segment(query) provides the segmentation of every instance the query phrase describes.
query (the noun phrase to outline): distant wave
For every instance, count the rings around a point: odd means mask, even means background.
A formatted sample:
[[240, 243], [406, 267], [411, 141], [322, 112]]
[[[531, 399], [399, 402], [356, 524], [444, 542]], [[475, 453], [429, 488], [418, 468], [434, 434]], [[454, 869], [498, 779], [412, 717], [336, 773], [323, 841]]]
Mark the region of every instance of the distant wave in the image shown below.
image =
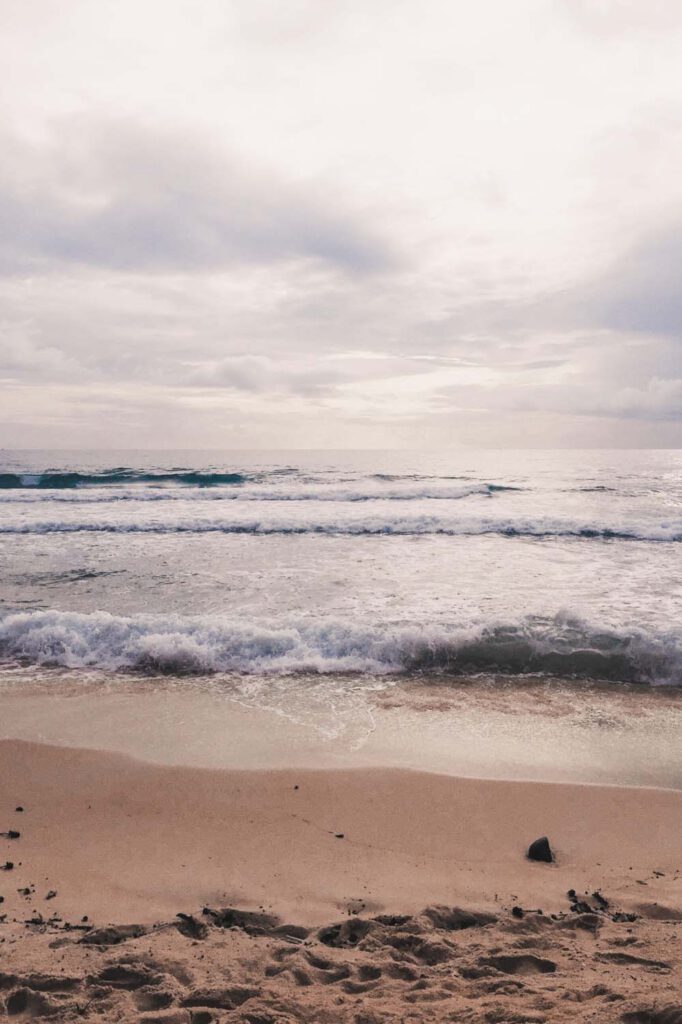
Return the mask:
[[125, 618], [100, 611], [88, 614], [54, 611], [12, 612], [0, 616], [0, 657], [7, 663], [179, 675], [200, 675], [229, 672], [247, 673], [344, 672], [379, 674], [418, 673], [461, 676], [474, 673], [531, 674], [633, 683], [682, 684], [682, 651], [678, 638], [605, 630], [566, 616], [524, 618], [515, 623], [410, 627], [388, 623], [369, 625], [333, 619], [310, 620], [250, 621], [216, 618], [138, 615]]
[[0, 490], [30, 489], [73, 489], [81, 487], [104, 486], [127, 484], [162, 484], [171, 483], [201, 487], [240, 484], [250, 478], [241, 473], [229, 473], [186, 471], [151, 472], [122, 468], [96, 473], [47, 471], [40, 473], [0, 473]]
[[27, 522], [23, 520], [0, 525], [0, 535], [87, 533], [128, 534], [203, 534], [212, 533], [258, 535], [383, 536], [472, 536], [497, 535], [512, 538], [572, 538], [607, 541], [616, 540], [661, 543], [676, 543], [682, 541], [682, 521], [603, 523], [546, 517], [530, 518], [450, 518], [435, 516], [368, 516], [354, 519], [332, 518], [306, 519], [262, 516], [257, 518], [154, 520], [105, 519], [97, 520], [62, 520]]

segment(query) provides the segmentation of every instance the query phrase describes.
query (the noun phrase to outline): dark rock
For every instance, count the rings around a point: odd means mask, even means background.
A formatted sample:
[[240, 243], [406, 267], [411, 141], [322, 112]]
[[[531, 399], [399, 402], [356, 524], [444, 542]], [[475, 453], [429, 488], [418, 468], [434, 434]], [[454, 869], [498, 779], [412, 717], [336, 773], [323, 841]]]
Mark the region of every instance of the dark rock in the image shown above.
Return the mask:
[[343, 839], [345, 838], [345, 834], [343, 833], [337, 833], [339, 834], [335, 834], [335, 838], [339, 839]]
[[571, 905], [570, 908], [571, 912], [582, 915], [594, 915], [594, 908], [587, 902], [579, 899], [574, 889], [570, 889], [567, 894], [569, 900]]
[[23, 812], [24, 810], [23, 806], [17, 806], [15, 809], [16, 812]]
[[15, 830], [11, 829], [5, 832], [0, 833], [0, 837], [11, 839], [16, 839], [20, 838], [20, 832]]
[[524, 914], [523, 909], [519, 906], [514, 906], [512, 909], [512, 915], [516, 918], [523, 918]]
[[6, 861], [5, 864], [0, 867], [0, 871], [1, 870], [9, 871], [14, 869], [14, 863], [10, 861]]
[[554, 857], [549, 842], [548, 838], [545, 836], [534, 841], [528, 849], [527, 855], [528, 859], [535, 861], [549, 863], [554, 862]]
[[603, 909], [607, 909], [609, 906], [609, 901], [598, 891], [592, 893], [593, 898], [599, 906]]
[[49, 890], [45, 897], [46, 900], [50, 900], [56, 897], [57, 895], [57, 891], [53, 890]]

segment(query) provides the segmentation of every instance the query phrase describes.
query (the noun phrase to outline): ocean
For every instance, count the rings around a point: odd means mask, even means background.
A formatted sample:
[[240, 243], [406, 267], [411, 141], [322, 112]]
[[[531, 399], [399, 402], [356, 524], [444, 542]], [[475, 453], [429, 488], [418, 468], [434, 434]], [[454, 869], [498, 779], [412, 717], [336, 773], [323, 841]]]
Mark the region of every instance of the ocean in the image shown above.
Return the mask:
[[110, 689], [136, 678], [148, 685], [225, 687], [245, 700], [289, 713], [311, 699], [332, 719], [352, 693], [384, 691], [405, 682], [444, 686], [468, 679], [540, 680], [624, 686], [675, 687], [682, 683], [682, 451], [469, 451], [444, 453], [386, 452], [6, 451], [0, 454], [0, 688], [56, 684], [64, 678]]

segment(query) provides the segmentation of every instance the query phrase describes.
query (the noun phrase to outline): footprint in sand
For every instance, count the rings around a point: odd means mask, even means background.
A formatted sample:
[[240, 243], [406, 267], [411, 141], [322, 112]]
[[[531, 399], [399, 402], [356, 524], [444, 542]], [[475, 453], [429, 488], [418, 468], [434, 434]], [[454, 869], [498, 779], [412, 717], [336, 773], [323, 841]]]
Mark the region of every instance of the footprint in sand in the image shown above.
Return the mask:
[[682, 1005], [669, 1006], [658, 1009], [654, 1008], [648, 1008], [624, 1013], [621, 1018], [623, 1024], [682, 1024]]
[[479, 962], [483, 965], [492, 967], [506, 974], [517, 975], [543, 974], [554, 973], [557, 969], [557, 964], [553, 961], [528, 954], [522, 955], [502, 955], [485, 958]]

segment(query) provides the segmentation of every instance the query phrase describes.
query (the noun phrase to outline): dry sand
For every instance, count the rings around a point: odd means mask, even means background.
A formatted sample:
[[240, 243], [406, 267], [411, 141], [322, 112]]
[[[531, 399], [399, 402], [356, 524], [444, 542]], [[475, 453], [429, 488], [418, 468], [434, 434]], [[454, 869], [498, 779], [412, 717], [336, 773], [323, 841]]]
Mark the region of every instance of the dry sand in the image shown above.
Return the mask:
[[[21, 832], [18, 838], [0, 838], [0, 862], [13, 861], [13, 869], [1, 872], [0, 991], [8, 1016], [21, 1020], [140, 1021], [197, 1024], [223, 1020], [264, 1024], [296, 1021], [365, 1024], [406, 1021], [557, 1022], [568, 1020], [654, 1024], [682, 1023], [682, 791], [486, 781], [391, 769], [340, 771], [225, 771], [149, 765], [115, 754], [5, 741], [0, 744], [0, 830]], [[554, 865], [531, 863], [524, 855], [529, 841], [547, 833], [558, 857]], [[566, 897], [570, 889], [589, 909]]]

